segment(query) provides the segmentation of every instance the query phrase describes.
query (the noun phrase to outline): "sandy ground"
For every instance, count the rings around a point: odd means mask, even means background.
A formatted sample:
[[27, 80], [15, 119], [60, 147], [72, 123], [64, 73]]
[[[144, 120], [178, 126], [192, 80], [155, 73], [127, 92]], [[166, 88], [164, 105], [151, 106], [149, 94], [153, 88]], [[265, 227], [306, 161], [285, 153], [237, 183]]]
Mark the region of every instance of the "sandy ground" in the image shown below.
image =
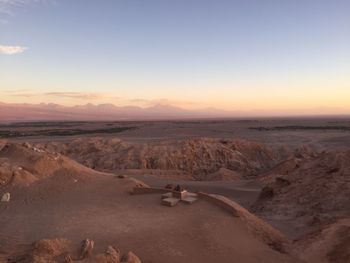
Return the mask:
[[[0, 203], [0, 255], [20, 248], [27, 244], [43, 238], [67, 238], [77, 243], [86, 238], [90, 238], [96, 240], [96, 253], [101, 252], [109, 245], [115, 245], [124, 251], [132, 250], [146, 262], [234, 262], [262, 262], [299, 262], [272, 249], [251, 233], [243, 222], [213, 205], [202, 200], [191, 206], [181, 204], [173, 208], [160, 206], [160, 195], [129, 196], [128, 191], [133, 184], [126, 179], [117, 179], [110, 176], [93, 176], [86, 180], [75, 181], [58, 175], [39, 181], [28, 187], [19, 187], [11, 189], [11, 203]], [[350, 125], [348, 120], [334, 124], [334, 120], [318, 120], [264, 120], [234, 121], [178, 122], [157, 122], [137, 123], [138, 129], [107, 135], [103, 134], [99, 136], [117, 138], [137, 144], [167, 140], [200, 137], [225, 138], [243, 138], [265, 143], [269, 146], [278, 147], [285, 145], [292, 148], [305, 144], [310, 144], [318, 150], [333, 150], [348, 149], [350, 145], [350, 133], [346, 131], [324, 131], [320, 130], [304, 131], [260, 131], [247, 129], [258, 126], [307, 125]], [[295, 244], [301, 257], [311, 263], [328, 262], [346, 263], [350, 254], [347, 247], [349, 240], [343, 237], [344, 227], [337, 225], [325, 226], [312, 236], [302, 237], [309, 232], [305, 223], [279, 213], [263, 213], [263, 219], [288, 236], [291, 240], [299, 239]], [[249, 210], [257, 199], [266, 182], [259, 180], [247, 180], [199, 182], [168, 177], [159, 178], [140, 172], [112, 171], [116, 173], [126, 173], [153, 186], [163, 186], [169, 183], [180, 184], [190, 190], [221, 194], [237, 202]], [[311, 175], [304, 180], [305, 171], [312, 171], [321, 166], [321, 176], [331, 176], [327, 171], [333, 171], [339, 164], [336, 157], [334, 163], [328, 165], [330, 169], [323, 169], [323, 162], [315, 162], [315, 168], [307, 163], [298, 180], [310, 188]], [[67, 142], [77, 138], [86, 138], [91, 136], [75, 136], [73, 137], [55, 137], [39, 138], [31, 137], [10, 139], [19, 142], [28, 141], [42, 143], [49, 141]], [[299, 196], [292, 195], [294, 184], [280, 190], [283, 196], [293, 196], [291, 202], [276, 195], [282, 210], [290, 204], [302, 202]], [[349, 169], [342, 169], [348, 166], [342, 165], [337, 173], [348, 181]], [[319, 183], [322, 189], [329, 189], [328, 179]], [[300, 196], [308, 197], [306, 189]], [[292, 173], [287, 179], [296, 178]], [[282, 172], [288, 176], [288, 169]], [[346, 234], [349, 229], [347, 221]], [[92, 123], [94, 127], [100, 123]]]
[[201, 200], [192, 205], [179, 204], [175, 207], [171, 208], [160, 205], [160, 195], [156, 194], [146, 195], [131, 195], [127, 192], [132, 184], [126, 179], [117, 179], [111, 176], [100, 176], [85, 182], [63, 181], [55, 176], [28, 187], [12, 190], [12, 199], [10, 203], [1, 204], [0, 221], [2, 228], [0, 234], [0, 252], [9, 251], [39, 239], [65, 237], [77, 243], [86, 238], [94, 239], [96, 243], [96, 253], [100, 252], [109, 245], [115, 245], [124, 251], [133, 251], [146, 262], [234, 262], [268, 262], [296, 262], [291, 258], [272, 249], [252, 235], [242, 221], [216, 206]]
[[[299, 125], [302, 126], [343, 126], [350, 127], [350, 119], [345, 118], [285, 118], [263, 119], [202, 120], [184, 121], [169, 121], [125, 122], [93, 122], [70, 127], [71, 128], [93, 129], [113, 126], [122, 127], [128, 126], [136, 127], [136, 129], [113, 134], [98, 134], [71, 136], [55, 137], [31, 137], [15, 138], [16, 141], [31, 141], [41, 143], [47, 141], [62, 141], [64, 142], [84, 137], [118, 137], [124, 140], [134, 142], [147, 142], [171, 139], [183, 139], [203, 137], [218, 138], [241, 138], [265, 143], [272, 146], [289, 145], [295, 147], [305, 144], [311, 144], [321, 149], [342, 148], [350, 147], [350, 131], [322, 130], [309, 130], [295, 131], [291, 130], [281, 131], [261, 131], [248, 129], [252, 127], [264, 127], [287, 126]], [[34, 130], [39, 128], [31, 127], [27, 127], [16, 129]], [[8, 130], [8, 127], [1, 127], [0, 130]], [[63, 127], [55, 127], [59, 130]]]
[[[144, 174], [144, 175], [135, 174], [135, 172], [126, 172], [125, 170], [123, 174], [128, 174], [134, 178], [138, 179], [152, 186], [163, 187], [168, 184], [179, 185], [191, 191], [200, 191], [208, 193], [219, 194], [229, 198], [238, 203], [248, 210], [250, 210], [251, 206], [256, 202], [264, 185], [261, 181], [257, 180], [222, 181], [195, 181], [167, 179], [157, 178], [157, 177]], [[264, 220], [283, 233], [292, 240], [302, 235], [307, 231], [304, 224], [297, 221], [293, 218], [270, 214], [271, 215], [260, 215]]]

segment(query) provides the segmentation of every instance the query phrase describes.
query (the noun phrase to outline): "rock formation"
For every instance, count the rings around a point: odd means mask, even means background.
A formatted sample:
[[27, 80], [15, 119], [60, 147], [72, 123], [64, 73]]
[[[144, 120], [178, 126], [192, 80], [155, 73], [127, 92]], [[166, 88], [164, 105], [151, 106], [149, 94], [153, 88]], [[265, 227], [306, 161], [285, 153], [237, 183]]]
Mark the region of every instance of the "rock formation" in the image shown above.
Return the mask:
[[18, 262], [31, 263], [72, 263], [77, 262], [86, 263], [90, 262], [99, 263], [141, 263], [140, 258], [130, 251], [121, 258], [121, 253], [115, 246], [108, 246], [104, 253], [93, 255], [94, 240], [84, 239], [77, 255], [77, 247], [70, 241], [66, 239], [44, 239], [33, 243], [24, 251], [20, 252], [16, 252], [12, 255], [8, 257], [8, 262], [14, 263]]
[[[58, 151], [68, 156], [89, 167], [99, 170], [114, 171], [126, 169], [147, 169], [170, 170], [180, 171], [188, 175], [189, 178], [193, 177], [198, 180], [216, 180], [222, 178], [235, 180], [239, 177], [244, 176], [255, 176], [273, 167], [280, 159], [280, 153], [262, 144], [243, 140], [225, 140], [204, 138], [172, 141], [166, 141], [147, 143], [130, 143], [116, 139], [112, 139], [90, 138], [92, 139], [79, 139], [65, 144], [57, 143], [50, 143], [45, 146], [49, 151]], [[207, 176], [213, 173], [213, 178]]]
[[350, 195], [350, 189], [349, 185], [350, 179], [350, 151], [344, 151], [340, 152], [335, 152], [323, 153], [316, 157], [302, 161], [299, 167], [294, 169], [290, 173], [280, 174], [273, 174], [266, 175], [271, 178], [273, 176], [274, 180], [265, 187], [261, 193], [260, 198], [254, 206], [255, 211], [266, 213], [281, 214], [296, 217], [331, 215], [336, 216], [347, 215], [350, 210], [350, 203], [348, 199]]
[[79, 258], [82, 260], [86, 258], [91, 256], [94, 248], [94, 241], [89, 239], [86, 239], [82, 242], [80, 254]]

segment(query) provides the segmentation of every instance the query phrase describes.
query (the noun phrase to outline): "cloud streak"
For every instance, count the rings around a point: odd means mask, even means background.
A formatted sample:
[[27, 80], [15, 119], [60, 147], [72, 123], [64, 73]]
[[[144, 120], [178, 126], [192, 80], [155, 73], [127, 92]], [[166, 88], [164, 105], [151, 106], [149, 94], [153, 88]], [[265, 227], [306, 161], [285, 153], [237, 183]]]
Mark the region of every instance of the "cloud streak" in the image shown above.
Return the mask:
[[44, 3], [53, 2], [50, 0], [0, 0], [0, 13], [8, 14], [9, 15], [13, 15], [13, 10], [17, 8], [22, 8], [27, 5], [35, 3]]
[[194, 108], [204, 106], [200, 103], [194, 102], [193, 101], [179, 100], [173, 100], [165, 98], [157, 99], [147, 99], [137, 98], [135, 99], [131, 99], [127, 100], [127, 102], [133, 104], [142, 105], [148, 107], [159, 105], [173, 105], [181, 107], [192, 108]]
[[14, 97], [23, 97], [27, 98], [34, 97], [47, 97], [64, 98], [80, 100], [102, 100], [107, 98], [114, 99], [120, 99], [120, 97], [115, 96], [112, 94], [107, 93], [91, 92], [43, 92], [45, 93], [33, 92], [29, 91], [29, 90], [22, 89], [20, 90], [5, 90], [4, 92]]
[[56, 0], [0, 0], [0, 26], [4, 26], [10, 23], [10, 17], [14, 17], [17, 11], [18, 10], [25, 9], [27, 6], [35, 4], [56, 4]]
[[135, 99], [119, 96], [114, 93], [102, 92], [66, 91], [35, 92], [27, 89], [15, 89], [13, 90], [3, 90], [2, 92], [8, 96], [8, 97], [25, 98], [31, 99], [31, 101], [36, 100], [36, 102], [39, 97], [42, 101], [55, 101], [53, 102], [61, 101], [90, 102], [103, 104], [106, 103], [114, 103], [118, 102], [118, 105], [124, 106], [128, 106], [151, 107], [159, 105], [166, 105], [179, 107], [191, 109], [199, 109], [207, 106], [199, 103], [188, 101], [171, 100], [166, 98], [158, 99], [149, 99], [135, 98]]
[[48, 96], [61, 97], [77, 99], [85, 99], [92, 100], [105, 98], [107, 95], [108, 94], [100, 93], [95, 93], [77, 92], [48, 92], [43, 94], [43, 95]]
[[27, 49], [26, 47], [18, 46], [14, 46], [0, 45], [0, 54], [7, 55], [13, 55], [22, 53]]

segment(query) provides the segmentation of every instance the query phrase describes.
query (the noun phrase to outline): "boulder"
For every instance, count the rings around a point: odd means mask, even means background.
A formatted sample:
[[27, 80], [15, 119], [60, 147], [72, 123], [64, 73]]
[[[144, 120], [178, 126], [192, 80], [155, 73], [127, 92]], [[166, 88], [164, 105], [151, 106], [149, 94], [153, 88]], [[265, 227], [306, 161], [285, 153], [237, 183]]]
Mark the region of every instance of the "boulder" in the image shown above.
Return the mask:
[[108, 247], [105, 252], [105, 253], [98, 255], [94, 258], [94, 262], [105, 263], [120, 263], [120, 257], [121, 259], [120, 252], [117, 248], [116, 248], [112, 246], [108, 246]]
[[141, 263], [141, 261], [133, 252], [129, 251], [126, 255], [124, 255], [122, 259], [122, 263]]
[[70, 242], [68, 240], [64, 239], [43, 239], [34, 243], [34, 247], [33, 252], [34, 255], [43, 256], [55, 257], [59, 255], [60, 255], [66, 251], [68, 246]]

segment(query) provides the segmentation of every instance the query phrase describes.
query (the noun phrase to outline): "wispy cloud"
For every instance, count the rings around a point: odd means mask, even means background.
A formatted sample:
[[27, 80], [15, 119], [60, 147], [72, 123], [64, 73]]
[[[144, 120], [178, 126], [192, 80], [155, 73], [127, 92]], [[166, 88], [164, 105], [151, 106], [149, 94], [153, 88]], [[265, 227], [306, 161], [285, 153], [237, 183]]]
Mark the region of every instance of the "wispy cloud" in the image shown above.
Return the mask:
[[6, 97], [18, 98], [18, 100], [40, 101], [52, 102], [56, 103], [59, 101], [65, 103], [69, 102], [70, 103], [100, 103], [98, 104], [110, 103], [114, 104], [117, 103], [121, 106], [128, 106], [151, 107], [159, 105], [163, 105], [179, 107], [189, 109], [200, 109], [207, 105], [189, 101], [172, 100], [164, 98], [160, 99], [152, 99], [134, 98], [134, 99], [121, 96], [113, 92], [94, 92], [72, 91], [73, 92], [65, 91], [58, 91], [42, 92], [26, 89], [10, 89], [1, 91]]
[[142, 105], [147, 107], [159, 105], [171, 105], [176, 106], [189, 108], [193, 108], [202, 106], [204, 106], [199, 103], [193, 102], [194, 101], [176, 100], [171, 100], [166, 98], [156, 99], [145, 99], [138, 98], [134, 99], [129, 99], [128, 102], [132, 104]]
[[13, 55], [17, 54], [22, 53], [27, 49], [26, 47], [18, 46], [14, 46], [0, 45], [0, 54], [7, 55]]
[[4, 26], [10, 23], [12, 17], [14, 17], [17, 12], [18, 11], [24, 9], [28, 6], [34, 4], [56, 4], [56, 0], [0, 0], [0, 26]]
[[89, 101], [96, 100], [102, 100], [107, 98], [112, 99], [120, 99], [120, 97], [118, 97], [113, 94], [108, 93], [90, 92], [42, 92], [44, 93], [36, 92], [31, 92], [30, 90], [20, 89], [18, 90], [5, 90], [4, 92], [8, 94], [13, 97], [21, 97], [25, 98], [34, 97], [45, 97], [66, 98], [78, 100], [85, 100]]
[[51, 0], [0, 0], [0, 13], [4, 13], [9, 15], [13, 15], [14, 10], [18, 8], [22, 8], [30, 4], [37, 3], [49, 3], [54, 2]]
[[24, 89], [13, 89], [9, 90], [3, 90], [2, 93], [12, 97], [20, 97], [27, 98], [34, 97], [38, 95], [38, 93], [31, 92], [30, 90]]
[[13, 97], [17, 97], [28, 98], [36, 97], [37, 95], [38, 94], [30, 93], [23, 92], [21, 93], [12, 94]]
[[3, 92], [8, 93], [12, 93], [25, 92], [29, 90], [27, 89], [6, 89], [8, 90], [3, 90]]
[[91, 92], [93, 93], [79, 92], [49, 92], [42, 94], [46, 96], [63, 97], [76, 99], [91, 100], [106, 98], [108, 95], [109, 94], [101, 93], [97, 93]]

